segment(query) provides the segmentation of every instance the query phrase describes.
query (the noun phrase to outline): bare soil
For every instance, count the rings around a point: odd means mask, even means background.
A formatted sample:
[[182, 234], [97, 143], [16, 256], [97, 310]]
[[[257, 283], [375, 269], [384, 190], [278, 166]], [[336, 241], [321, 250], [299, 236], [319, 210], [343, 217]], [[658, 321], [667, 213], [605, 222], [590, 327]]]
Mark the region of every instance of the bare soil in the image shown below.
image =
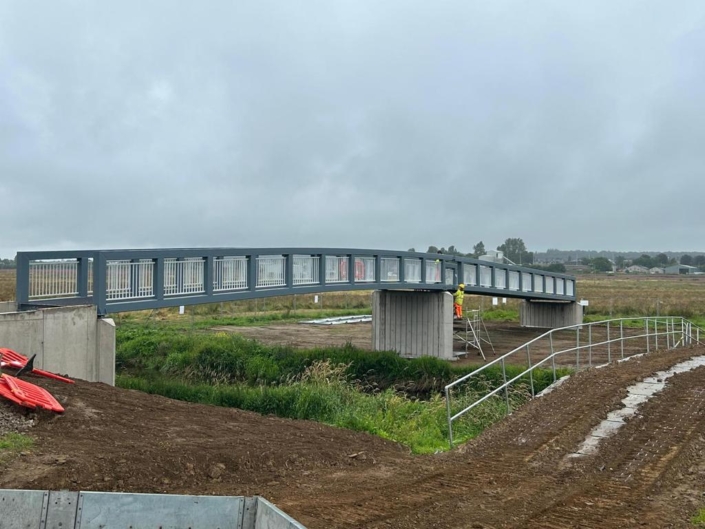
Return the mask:
[[[262, 326], [240, 327], [225, 326], [213, 327], [212, 331], [237, 333], [270, 345], [284, 345], [305, 349], [345, 345], [349, 343], [364, 350], [372, 350], [372, 323], [325, 325], [290, 323]], [[546, 329], [525, 328], [510, 322], [487, 322], [479, 337], [490, 341], [492, 345], [482, 342], [482, 346], [485, 357], [488, 362], [523, 345], [545, 333]], [[575, 366], [579, 360], [581, 366], [601, 364], [621, 355], [627, 356], [643, 352], [646, 346], [643, 340], [627, 341], [623, 351], [618, 344], [612, 344], [609, 354], [607, 345], [593, 347], [590, 351], [582, 350], [579, 356], [574, 352], [563, 354], [556, 362], [556, 366]], [[574, 347], [578, 343], [586, 344], [588, 337], [585, 330], [578, 339], [573, 331], [554, 332], [553, 343], [554, 350], [563, 350]], [[468, 347], [465, 356], [465, 344], [457, 338], [454, 342], [454, 351], [458, 356], [458, 365], [473, 365], [484, 362], [476, 348]], [[534, 365], [551, 354], [551, 344], [548, 339], [544, 339], [530, 346], [531, 361]], [[604, 342], [607, 338], [606, 329], [595, 328], [591, 337], [593, 343]], [[524, 365], [529, 364], [525, 350], [508, 359], [509, 363]], [[453, 331], [459, 336], [470, 338], [466, 327], [457, 321]], [[625, 336], [640, 334], [643, 329], [630, 329], [624, 328]], [[618, 337], [620, 332], [619, 327], [612, 327], [610, 338]], [[661, 338], [661, 348], [665, 343], [665, 338]]]
[[32, 379], [55, 394], [68, 410], [61, 416], [39, 413], [31, 432], [37, 447], [0, 468], [0, 487], [11, 488], [107, 490], [112, 491], [264, 495], [310, 528], [440, 528], [689, 527], [689, 518], [702, 503], [705, 486], [705, 415], [704, 368], [673, 376], [667, 386], [593, 456], [578, 460], [567, 458], [609, 411], [618, 407], [628, 385], [691, 356], [705, 354], [705, 348], [657, 352], [604, 368], [580, 372], [547, 396], [532, 401], [470, 443], [445, 454], [413, 457], [406, 448], [370, 435], [333, 428], [311, 422], [280, 419], [237, 410], [184, 403], [100, 384], [81, 382], [71, 386], [44, 379]]

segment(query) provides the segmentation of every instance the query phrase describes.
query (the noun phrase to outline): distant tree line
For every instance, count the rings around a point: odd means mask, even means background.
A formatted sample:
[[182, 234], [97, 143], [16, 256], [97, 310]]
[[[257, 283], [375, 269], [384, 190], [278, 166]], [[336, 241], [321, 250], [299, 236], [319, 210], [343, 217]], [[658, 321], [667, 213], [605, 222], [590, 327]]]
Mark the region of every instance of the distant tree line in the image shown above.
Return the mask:
[[16, 268], [16, 264], [14, 259], [0, 259], [0, 269], [14, 269]]
[[[567, 269], [566, 265], [581, 265], [585, 267], [589, 267], [592, 272], [609, 272], [623, 269], [630, 265], [637, 265], [649, 268], [657, 267], [662, 268], [677, 264], [694, 266], [705, 272], [705, 253], [695, 253], [691, 254], [674, 252], [664, 252], [652, 254], [633, 252], [586, 251], [581, 250], [565, 251], [550, 248], [547, 252], [530, 252], [521, 238], [507, 238], [502, 245], [497, 246], [497, 250], [503, 252], [506, 262], [546, 271], [560, 273], [565, 273]], [[484, 242], [480, 241], [473, 246], [473, 251], [467, 253], [452, 245], [447, 248], [430, 245], [426, 253], [439, 253], [464, 257], [477, 258], [487, 254]], [[408, 251], [417, 251], [412, 248]]]
[[[515, 264], [530, 265], [534, 262], [534, 252], [528, 251], [524, 242], [521, 238], [507, 238], [503, 244], [497, 247], [497, 250], [503, 252], [505, 258], [509, 261]], [[463, 257], [476, 258], [488, 254], [483, 241], [480, 241], [473, 246], [473, 251], [466, 253], [458, 249], [456, 246], [452, 245], [447, 248], [432, 245], [428, 247], [427, 253], [439, 253]], [[408, 251], [416, 251], [413, 247]]]

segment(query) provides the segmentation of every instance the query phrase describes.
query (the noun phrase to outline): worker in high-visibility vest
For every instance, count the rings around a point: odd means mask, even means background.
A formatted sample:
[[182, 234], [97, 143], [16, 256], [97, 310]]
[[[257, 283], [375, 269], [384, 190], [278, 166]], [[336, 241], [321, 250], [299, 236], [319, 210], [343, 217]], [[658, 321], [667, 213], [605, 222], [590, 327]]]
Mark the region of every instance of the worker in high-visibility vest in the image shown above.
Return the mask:
[[461, 320], [463, 312], [464, 291], [465, 285], [461, 283], [458, 286], [458, 288], [454, 294], [454, 317]]

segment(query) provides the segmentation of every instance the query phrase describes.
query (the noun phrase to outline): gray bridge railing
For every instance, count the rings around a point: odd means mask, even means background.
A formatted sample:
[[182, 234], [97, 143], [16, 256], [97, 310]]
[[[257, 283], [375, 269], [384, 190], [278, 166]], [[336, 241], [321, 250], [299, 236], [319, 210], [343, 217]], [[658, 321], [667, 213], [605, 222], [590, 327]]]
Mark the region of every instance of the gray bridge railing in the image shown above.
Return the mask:
[[97, 306], [99, 314], [295, 294], [353, 290], [445, 290], [463, 282], [468, 293], [517, 298], [575, 301], [575, 277], [516, 266], [449, 255], [362, 249], [299, 248], [204, 248], [200, 249], [165, 249], [24, 252], [17, 253], [17, 302], [21, 309], [42, 306], [92, 304]]
[[[507, 415], [511, 412], [509, 393], [511, 386], [521, 380], [528, 381], [532, 399], [536, 395], [534, 383], [534, 370], [547, 367], [552, 370], [554, 384], [557, 379], [557, 361], [563, 360], [559, 367], [573, 367], [577, 370], [590, 367], [606, 365], [616, 360], [664, 347], [669, 349], [696, 344], [700, 344], [700, 328], [685, 318], [668, 316], [657, 317], [625, 318], [606, 320], [552, 329], [445, 386], [445, 393], [450, 447], [453, 447], [453, 422], [491, 398], [503, 393]], [[487, 369], [501, 367], [503, 384], [488, 391], [460, 410], [453, 412], [452, 390], [477, 380]], [[527, 366], [517, 375], [508, 379], [507, 363]], [[568, 362], [564, 360], [572, 355], [575, 359]]]

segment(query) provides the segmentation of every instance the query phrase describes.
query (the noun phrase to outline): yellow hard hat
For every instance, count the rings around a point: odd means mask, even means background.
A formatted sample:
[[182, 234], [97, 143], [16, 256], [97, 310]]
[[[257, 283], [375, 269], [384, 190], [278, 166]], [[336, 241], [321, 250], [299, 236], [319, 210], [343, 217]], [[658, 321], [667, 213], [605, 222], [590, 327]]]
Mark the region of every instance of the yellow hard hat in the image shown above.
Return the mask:
[[459, 288], [462, 289], [466, 288], [465, 287], [465, 285], [461, 283], [460, 285], [459, 283]]

